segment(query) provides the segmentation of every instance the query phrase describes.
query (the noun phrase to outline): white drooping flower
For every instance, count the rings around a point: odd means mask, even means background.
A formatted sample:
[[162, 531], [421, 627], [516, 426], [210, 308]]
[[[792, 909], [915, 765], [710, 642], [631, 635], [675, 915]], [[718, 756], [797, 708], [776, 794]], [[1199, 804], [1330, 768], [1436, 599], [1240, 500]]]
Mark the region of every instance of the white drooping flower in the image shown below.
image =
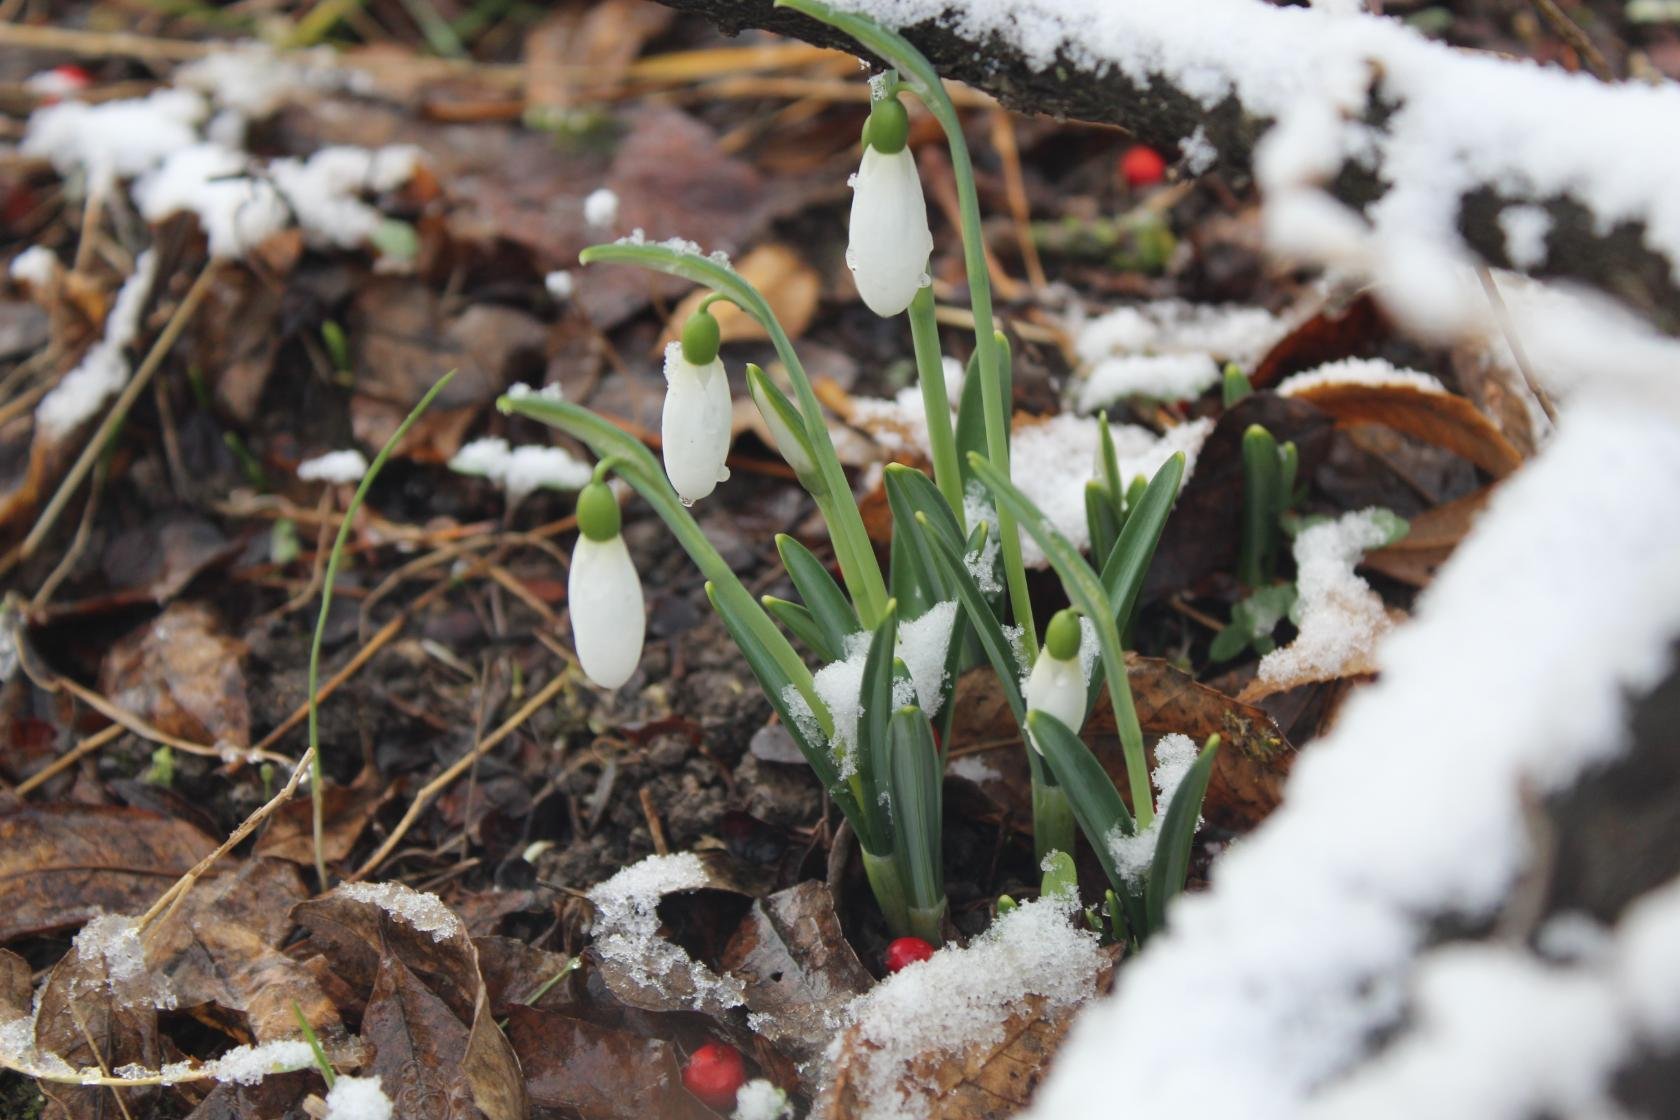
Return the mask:
[[894, 97], [876, 103], [865, 132], [866, 141], [860, 166], [852, 181], [853, 193], [846, 258], [862, 300], [873, 312], [886, 318], [904, 312], [920, 288], [927, 284], [927, 266], [933, 246], [925, 199], [913, 155], [903, 140], [908, 127], [903, 108]]
[[[1055, 616], [1047, 629], [1045, 644], [1040, 650], [1025, 686], [1024, 698], [1028, 712], [1042, 711], [1053, 717], [1077, 734], [1086, 718], [1087, 680], [1079, 655], [1081, 628], [1077, 615], [1071, 611], [1062, 611]], [[1042, 749], [1035, 739], [1032, 745], [1042, 754]]]
[[630, 679], [640, 659], [646, 626], [646, 610], [638, 574], [619, 531], [620, 517], [616, 500], [605, 483], [593, 482], [580, 492], [577, 509], [580, 533], [572, 558], [568, 582], [568, 599], [575, 647], [581, 667], [591, 681], [603, 688], [616, 689]]
[[670, 343], [665, 354], [666, 395], [662, 417], [663, 460], [669, 480], [686, 505], [710, 495], [718, 483], [730, 477], [725, 465], [732, 433], [732, 404], [727, 375], [717, 354], [717, 323], [708, 312], [697, 312], [683, 332], [683, 341]]

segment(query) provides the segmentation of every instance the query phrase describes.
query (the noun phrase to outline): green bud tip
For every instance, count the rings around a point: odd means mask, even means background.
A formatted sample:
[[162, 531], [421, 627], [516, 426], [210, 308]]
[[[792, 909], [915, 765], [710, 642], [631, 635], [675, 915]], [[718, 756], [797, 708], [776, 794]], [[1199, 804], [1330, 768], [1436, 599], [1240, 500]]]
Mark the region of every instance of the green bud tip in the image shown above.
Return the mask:
[[905, 148], [908, 135], [908, 114], [901, 102], [894, 96], [874, 102], [864, 134], [865, 142], [884, 154], [895, 154]]
[[581, 533], [590, 540], [601, 542], [610, 540], [620, 534], [621, 516], [617, 501], [610, 488], [605, 482], [590, 482], [580, 491], [576, 505], [576, 516]]
[[1078, 655], [1082, 637], [1079, 613], [1070, 608], [1058, 612], [1052, 619], [1046, 631], [1045, 650], [1052, 657], [1060, 661], [1071, 660]]
[[721, 341], [720, 328], [716, 319], [709, 311], [701, 310], [691, 315], [683, 327], [681, 335], [681, 347], [684, 359], [696, 366], [706, 366], [717, 358]]

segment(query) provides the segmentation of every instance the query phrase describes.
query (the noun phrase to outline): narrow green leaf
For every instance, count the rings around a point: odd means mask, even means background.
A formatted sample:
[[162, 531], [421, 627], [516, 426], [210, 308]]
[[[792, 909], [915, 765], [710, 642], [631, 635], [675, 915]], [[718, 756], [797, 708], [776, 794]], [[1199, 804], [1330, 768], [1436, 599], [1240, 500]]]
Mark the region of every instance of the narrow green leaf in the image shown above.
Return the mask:
[[937, 588], [930, 588], [929, 583], [939, 578], [924, 561], [910, 533], [899, 531], [896, 525], [889, 547], [889, 570], [888, 585], [893, 598], [908, 616], [918, 616], [940, 598]]
[[1252, 384], [1239, 366], [1234, 363], [1227, 363], [1222, 374], [1222, 404], [1225, 409], [1229, 409], [1253, 393]]
[[[1022, 670], [1016, 661], [1014, 651], [988, 601], [975, 582], [965, 563], [964, 556], [926, 528], [926, 516], [917, 519], [934, 546], [933, 555], [955, 593], [959, 604], [997, 676], [1000, 688], [1019, 726], [1025, 727], [1025, 705], [1018, 682]], [[977, 529], [977, 534], [988, 527], [983, 523]]]
[[1107, 413], [1103, 411], [1098, 415], [1099, 447], [1103, 485], [1113, 504], [1113, 510], [1117, 523], [1123, 520], [1129, 510], [1126, 504], [1127, 488], [1120, 474], [1117, 451]]
[[1051, 853], [1044, 861], [1040, 895], [1047, 898], [1064, 895], [1070, 898], [1076, 898], [1078, 889], [1076, 868], [1072, 857], [1069, 853], [1057, 850]]
[[847, 638], [861, 629], [856, 612], [826, 567], [802, 544], [787, 534], [777, 534], [776, 546], [784, 567], [805, 605], [826, 636], [830, 647], [844, 650]]
[[[1115, 624], [1122, 633], [1128, 630], [1151, 562], [1178, 494], [1186, 463], [1183, 453], [1174, 453], [1158, 470], [1130, 507], [1124, 526], [1102, 569], [1101, 580], [1110, 599], [1116, 605]], [[1089, 687], [1088, 704], [1094, 704], [1100, 685], [1099, 677], [1094, 673]]]
[[908, 514], [925, 513], [929, 520], [929, 527], [940, 534], [944, 540], [955, 544], [964, 541], [965, 535], [937, 488], [927, 476], [914, 468], [895, 463], [887, 465], [883, 473], [884, 485], [894, 512], [895, 519], [901, 516], [901, 506]]
[[1136, 829], [1134, 820], [1102, 765], [1078, 736], [1053, 716], [1040, 710], [1028, 715], [1027, 722], [1034, 741], [1042, 748], [1044, 757], [1066, 795], [1074, 816], [1115, 890], [1124, 896], [1135, 889], [1121, 874], [1109, 845], [1109, 838], [1117, 828], [1122, 834], [1131, 835]]
[[1276, 440], [1263, 426], [1251, 424], [1242, 437], [1241, 450], [1244, 478], [1244, 500], [1242, 506], [1238, 571], [1238, 579], [1249, 588], [1257, 588], [1269, 581], [1275, 566], [1276, 539], [1278, 534], [1277, 517], [1281, 467]]
[[[896, 604], [890, 601], [885, 616], [872, 633], [861, 681], [856, 736], [856, 763], [863, 797], [875, 800], [891, 779], [889, 730], [893, 709], [893, 685], [895, 676], [897, 624]], [[889, 820], [882, 829], [887, 847], [876, 847], [877, 853], [892, 850], [896, 844], [894, 830]]]
[[984, 407], [984, 381], [978, 368], [978, 350], [969, 360], [959, 401], [956, 429], [956, 441], [960, 470], [966, 487], [973, 478], [973, 473], [968, 464], [968, 456], [972, 453], [985, 455], [987, 448]]
[[1093, 558], [1102, 560], [1106, 564], [1112, 557], [1112, 552], [1120, 531], [1120, 524], [1115, 512], [1115, 504], [1107, 488], [1100, 481], [1092, 480], [1085, 483], [1084, 500], [1088, 533], [1091, 541], [1090, 551]]
[[929, 911], [943, 903], [945, 897], [941, 843], [942, 793], [938, 750], [927, 720], [919, 707], [907, 704], [893, 713], [890, 721], [891, 793], [896, 841], [896, 854], [904, 870], [911, 908]]
[[1218, 735], [1212, 735], [1188, 771], [1163, 814], [1146, 892], [1147, 922], [1148, 932], [1153, 933], [1163, 927], [1166, 904], [1183, 889], [1187, 876], [1194, 836], [1220, 740]]
[[800, 604], [771, 596], [764, 596], [761, 600], [762, 605], [779, 623], [825, 661], [842, 660], [844, 651], [830, 645], [827, 635], [817, 623], [809, 610]]

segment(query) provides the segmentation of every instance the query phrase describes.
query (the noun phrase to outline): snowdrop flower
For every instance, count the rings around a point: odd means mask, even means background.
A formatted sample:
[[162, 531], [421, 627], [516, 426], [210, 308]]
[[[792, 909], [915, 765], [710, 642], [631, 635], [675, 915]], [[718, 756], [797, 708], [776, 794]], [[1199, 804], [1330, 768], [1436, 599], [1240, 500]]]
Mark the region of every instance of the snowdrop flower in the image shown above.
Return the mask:
[[710, 495], [718, 483], [730, 477], [725, 462], [730, 445], [732, 404], [727, 377], [718, 354], [720, 335], [717, 320], [706, 310], [699, 310], [684, 325], [681, 343], [672, 343], [666, 350], [664, 371], [668, 386], [662, 416], [663, 459], [668, 477], [685, 505]]
[[876, 101], [864, 131], [864, 150], [860, 167], [852, 182], [854, 190], [846, 257], [862, 299], [873, 312], [886, 318], [904, 312], [926, 280], [926, 272], [933, 245], [922, 188], [913, 157], [907, 145], [908, 114], [895, 96]]
[[619, 532], [621, 520], [617, 500], [605, 482], [594, 481], [582, 489], [576, 505], [580, 534], [573, 554], [568, 583], [568, 597], [575, 649], [586, 676], [601, 688], [615, 689], [624, 684], [635, 670], [642, 650], [646, 623], [645, 605], [638, 575]]
[[[1057, 612], [1047, 629], [1045, 641], [1027, 681], [1024, 698], [1029, 712], [1042, 711], [1054, 717], [1077, 734], [1086, 716], [1087, 682], [1078, 657], [1082, 635], [1078, 614], [1070, 609]], [[1034, 741], [1032, 746], [1042, 754], [1042, 748]]]

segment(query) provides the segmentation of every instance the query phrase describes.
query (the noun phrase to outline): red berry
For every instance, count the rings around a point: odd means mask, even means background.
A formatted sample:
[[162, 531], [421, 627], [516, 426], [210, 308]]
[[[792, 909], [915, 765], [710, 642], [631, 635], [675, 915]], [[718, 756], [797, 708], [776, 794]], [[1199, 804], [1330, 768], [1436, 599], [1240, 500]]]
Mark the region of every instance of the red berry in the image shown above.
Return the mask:
[[1145, 145], [1132, 146], [1125, 152], [1120, 161], [1120, 172], [1129, 185], [1134, 188], [1152, 185], [1160, 182], [1165, 177], [1166, 163], [1162, 156], [1152, 148]]
[[51, 73], [67, 84], [83, 90], [92, 84], [92, 78], [88, 71], [79, 66], [71, 64], [63, 64], [53, 68]]
[[929, 959], [935, 951], [930, 943], [918, 937], [907, 936], [895, 939], [888, 945], [885, 955], [885, 964], [890, 973], [898, 973], [911, 964]]
[[715, 1110], [723, 1111], [734, 1108], [737, 1093], [746, 1080], [742, 1055], [734, 1047], [718, 1042], [709, 1042], [697, 1049], [690, 1057], [682, 1072], [683, 1084], [688, 1091]]

